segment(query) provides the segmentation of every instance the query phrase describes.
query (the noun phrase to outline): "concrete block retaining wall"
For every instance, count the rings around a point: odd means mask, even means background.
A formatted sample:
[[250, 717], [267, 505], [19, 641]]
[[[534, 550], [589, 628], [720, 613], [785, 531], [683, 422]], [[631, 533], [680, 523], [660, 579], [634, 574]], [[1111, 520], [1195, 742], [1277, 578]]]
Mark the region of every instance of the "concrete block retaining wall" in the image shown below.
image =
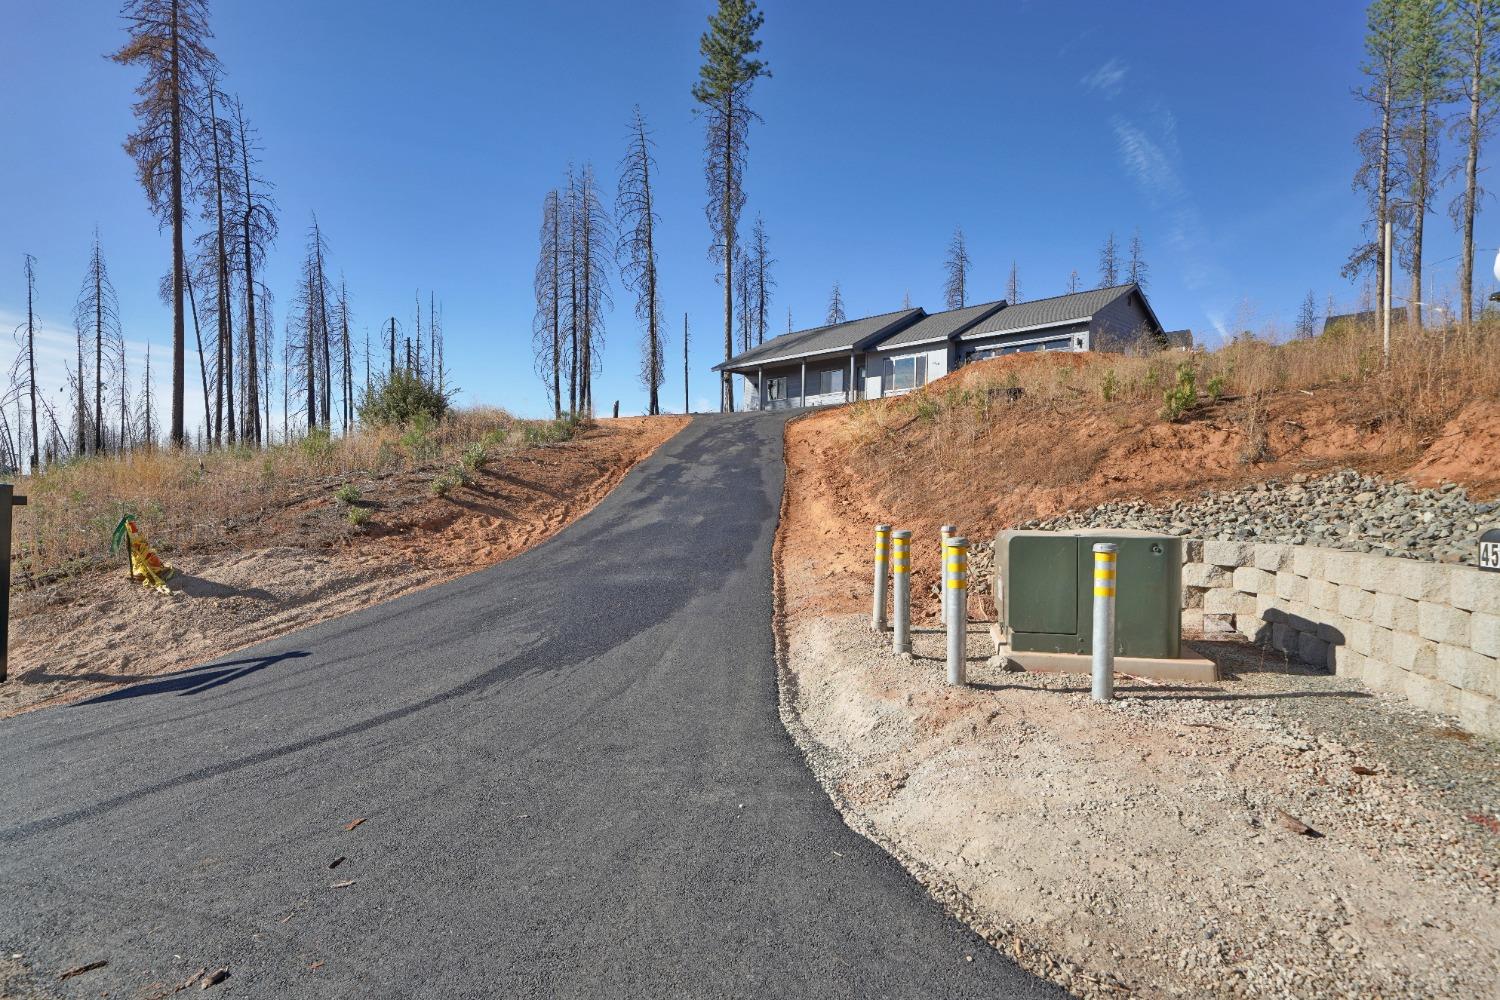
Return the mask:
[[1457, 717], [1465, 729], [1489, 737], [1500, 737], [1500, 575], [1468, 567], [1299, 545], [1188, 539], [1184, 543], [1183, 626], [1202, 628], [1206, 636], [1230, 631], [1304, 661], [1360, 680], [1370, 687], [1403, 695], [1422, 709]]

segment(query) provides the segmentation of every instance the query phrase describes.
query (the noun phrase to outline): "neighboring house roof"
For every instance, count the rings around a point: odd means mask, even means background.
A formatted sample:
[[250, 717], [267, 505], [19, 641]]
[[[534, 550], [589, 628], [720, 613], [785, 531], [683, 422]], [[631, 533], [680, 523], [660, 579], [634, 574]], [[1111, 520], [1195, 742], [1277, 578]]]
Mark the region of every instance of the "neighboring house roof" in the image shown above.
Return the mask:
[[972, 326], [1006, 307], [1004, 299], [998, 301], [955, 309], [926, 316], [883, 340], [877, 346], [882, 350], [897, 347], [941, 341], [962, 333]]
[[[964, 340], [1086, 321], [1096, 313], [1118, 299], [1139, 290], [1133, 282], [1123, 285], [1072, 293], [1054, 297], [1012, 304], [962, 333], [959, 339]], [[1161, 326], [1142, 293], [1141, 301], [1159, 330]]]
[[1168, 347], [1183, 349], [1191, 349], [1193, 345], [1193, 335], [1191, 329], [1184, 329], [1175, 331], [1167, 331], [1165, 335]]
[[711, 370], [737, 370], [824, 354], [861, 349], [894, 331], [902, 328], [926, 314], [919, 308], [909, 308], [888, 313], [781, 335], [716, 366]]
[[[1382, 323], [1380, 310], [1371, 310], [1329, 316], [1325, 321], [1322, 332], [1326, 333], [1359, 328], [1374, 329], [1380, 327]], [[1407, 321], [1407, 311], [1405, 306], [1391, 308], [1391, 326], [1404, 326]]]

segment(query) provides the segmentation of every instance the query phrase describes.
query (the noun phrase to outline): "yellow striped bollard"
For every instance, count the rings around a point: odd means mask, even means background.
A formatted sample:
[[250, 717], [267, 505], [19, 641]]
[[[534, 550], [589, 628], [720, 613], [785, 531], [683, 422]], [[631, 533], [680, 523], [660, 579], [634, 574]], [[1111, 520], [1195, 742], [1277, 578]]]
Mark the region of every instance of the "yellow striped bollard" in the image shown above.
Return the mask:
[[943, 567], [940, 586], [941, 619], [945, 626], [949, 620], [950, 603], [947, 568], [947, 548], [950, 541], [957, 533], [957, 526], [950, 524], [945, 524], [940, 528], [941, 536], [940, 560]]
[[1108, 702], [1113, 700], [1113, 675], [1115, 636], [1115, 610], [1117, 575], [1117, 545], [1110, 543], [1094, 544], [1092, 658], [1092, 699], [1098, 702]]
[[891, 526], [886, 524], [880, 524], [875, 527], [874, 562], [874, 581], [871, 629], [876, 632], [884, 631], [887, 626], [887, 594], [889, 571], [889, 554]]
[[892, 647], [894, 653], [910, 653], [912, 648], [910, 633], [910, 545], [911, 531], [903, 529], [892, 532], [892, 556], [891, 567], [893, 582], [893, 613], [894, 617]]
[[966, 651], [968, 566], [968, 541], [964, 538], [955, 536], [948, 539], [944, 554], [945, 590], [948, 596], [947, 607], [947, 682], [951, 685], [966, 685]]

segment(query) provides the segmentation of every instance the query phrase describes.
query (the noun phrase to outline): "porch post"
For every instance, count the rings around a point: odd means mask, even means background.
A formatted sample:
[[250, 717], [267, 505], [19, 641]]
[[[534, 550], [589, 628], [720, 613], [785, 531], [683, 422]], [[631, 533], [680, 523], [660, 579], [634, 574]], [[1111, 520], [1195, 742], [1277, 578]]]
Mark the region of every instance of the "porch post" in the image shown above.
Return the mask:
[[799, 391], [799, 396], [802, 408], [806, 407], [806, 364], [804, 360], [801, 364], [801, 379]]
[[758, 381], [757, 385], [758, 403], [757, 410], [764, 410], [764, 385], [763, 368], [759, 368], [757, 373]]

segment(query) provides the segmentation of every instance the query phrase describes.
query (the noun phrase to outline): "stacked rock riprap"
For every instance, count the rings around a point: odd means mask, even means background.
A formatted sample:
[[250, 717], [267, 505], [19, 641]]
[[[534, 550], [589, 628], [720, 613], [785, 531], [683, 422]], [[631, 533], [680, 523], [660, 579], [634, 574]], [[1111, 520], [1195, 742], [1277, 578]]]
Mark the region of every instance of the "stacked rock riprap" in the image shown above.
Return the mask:
[[1303, 544], [1449, 563], [1472, 563], [1476, 560], [1478, 535], [1487, 528], [1500, 526], [1500, 503], [1471, 501], [1465, 489], [1449, 482], [1433, 488], [1415, 488], [1408, 484], [1362, 475], [1354, 470], [1344, 470], [1314, 480], [1297, 474], [1289, 481], [1269, 480], [1235, 490], [1205, 491], [1197, 498], [1156, 505], [1142, 501], [1118, 501], [1048, 519], [1028, 521], [1018, 527], [1063, 530], [1083, 528], [1125, 528], [1212, 539]]

